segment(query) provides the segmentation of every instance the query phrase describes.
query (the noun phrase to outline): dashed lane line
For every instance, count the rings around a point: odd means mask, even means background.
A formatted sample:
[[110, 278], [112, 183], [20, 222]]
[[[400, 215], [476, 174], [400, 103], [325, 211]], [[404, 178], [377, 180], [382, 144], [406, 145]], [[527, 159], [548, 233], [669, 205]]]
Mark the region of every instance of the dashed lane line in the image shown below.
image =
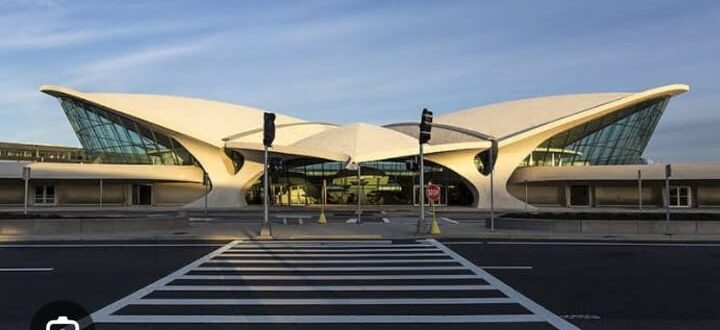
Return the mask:
[[53, 268], [0, 268], [0, 272], [43, 272], [52, 271], [55, 269]]

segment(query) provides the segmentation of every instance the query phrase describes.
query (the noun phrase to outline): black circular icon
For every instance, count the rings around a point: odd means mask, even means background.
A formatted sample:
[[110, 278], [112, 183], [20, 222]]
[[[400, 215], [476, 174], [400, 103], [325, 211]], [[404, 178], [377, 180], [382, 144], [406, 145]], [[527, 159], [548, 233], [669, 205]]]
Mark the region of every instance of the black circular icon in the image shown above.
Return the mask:
[[[60, 300], [49, 303], [38, 310], [34, 316], [31, 322], [30, 330], [44, 330], [48, 329], [55, 330], [75, 330], [75, 324], [77, 324], [77, 330], [83, 329], [86, 330], [94, 330], [89, 313], [80, 305], [70, 301]], [[83, 323], [87, 326], [82, 327]]]

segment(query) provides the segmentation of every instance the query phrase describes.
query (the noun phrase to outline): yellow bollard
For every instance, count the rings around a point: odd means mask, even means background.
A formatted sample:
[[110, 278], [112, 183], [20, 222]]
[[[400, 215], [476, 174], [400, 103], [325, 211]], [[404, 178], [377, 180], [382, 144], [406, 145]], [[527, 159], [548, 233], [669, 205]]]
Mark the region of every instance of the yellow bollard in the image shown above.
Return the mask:
[[318, 221], [319, 224], [326, 224], [327, 222], [326, 216], [325, 215], [324, 210], [321, 210], [321, 212]]
[[436, 221], [435, 207], [434, 203], [430, 202], [432, 203], [432, 220], [430, 232], [431, 235], [440, 235], [441, 233], [437, 220]]

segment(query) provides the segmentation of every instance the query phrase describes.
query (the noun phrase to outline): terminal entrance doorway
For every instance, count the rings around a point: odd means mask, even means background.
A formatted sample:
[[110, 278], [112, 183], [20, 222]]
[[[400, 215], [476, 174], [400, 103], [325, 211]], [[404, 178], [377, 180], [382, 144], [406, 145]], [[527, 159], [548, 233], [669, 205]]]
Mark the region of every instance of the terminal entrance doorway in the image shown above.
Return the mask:
[[152, 205], [152, 184], [133, 184], [132, 195], [132, 205]]
[[[359, 198], [362, 205], [415, 205], [419, 204], [418, 193], [419, 171], [412, 157], [361, 163], [360, 178], [356, 170], [346, 169], [344, 163], [327, 161], [316, 159], [294, 159], [279, 161], [271, 161], [269, 182], [270, 180], [269, 202], [274, 205], [310, 205], [322, 203], [323, 188], [329, 205], [356, 205]], [[440, 186], [442, 195], [439, 206], [471, 206], [474, 200], [473, 193], [464, 179], [449, 169], [431, 162], [426, 162], [425, 171], [426, 182], [431, 182]], [[256, 183], [247, 191], [246, 200], [249, 204], [263, 204], [263, 180], [261, 176]]]

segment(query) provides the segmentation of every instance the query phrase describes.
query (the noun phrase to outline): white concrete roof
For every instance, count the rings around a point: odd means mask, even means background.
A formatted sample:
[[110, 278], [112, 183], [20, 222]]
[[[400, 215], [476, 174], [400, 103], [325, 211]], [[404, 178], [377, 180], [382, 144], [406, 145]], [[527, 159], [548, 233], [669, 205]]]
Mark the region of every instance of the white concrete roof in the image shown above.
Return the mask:
[[404, 150], [408, 150], [412, 152], [417, 152], [418, 145], [416, 140], [409, 136], [393, 130], [374, 125], [363, 123], [357, 123], [349, 125], [334, 128], [306, 138], [295, 143], [293, 147], [321, 149], [327, 151], [345, 154], [355, 163], [391, 158], [400, 156], [404, 154]]
[[681, 84], [663, 86], [636, 93], [604, 93], [564, 95], [532, 98], [503, 102], [452, 112], [434, 117], [434, 122], [477, 131], [501, 139], [507, 136], [552, 123], [559, 120], [586, 112], [591, 113], [593, 109], [614, 105], [626, 107], [649, 99], [680, 94], [688, 91], [689, 86]]
[[[212, 145], [223, 146], [223, 138], [239, 133], [262, 127], [264, 110], [221, 102], [185, 97], [138, 94], [104, 93], [84, 93], [67, 88], [49, 85], [45, 85], [40, 88], [43, 92], [53, 95], [65, 95], [90, 102], [160, 127], [185, 135]], [[299, 119], [278, 114], [275, 125], [303, 122]]]

